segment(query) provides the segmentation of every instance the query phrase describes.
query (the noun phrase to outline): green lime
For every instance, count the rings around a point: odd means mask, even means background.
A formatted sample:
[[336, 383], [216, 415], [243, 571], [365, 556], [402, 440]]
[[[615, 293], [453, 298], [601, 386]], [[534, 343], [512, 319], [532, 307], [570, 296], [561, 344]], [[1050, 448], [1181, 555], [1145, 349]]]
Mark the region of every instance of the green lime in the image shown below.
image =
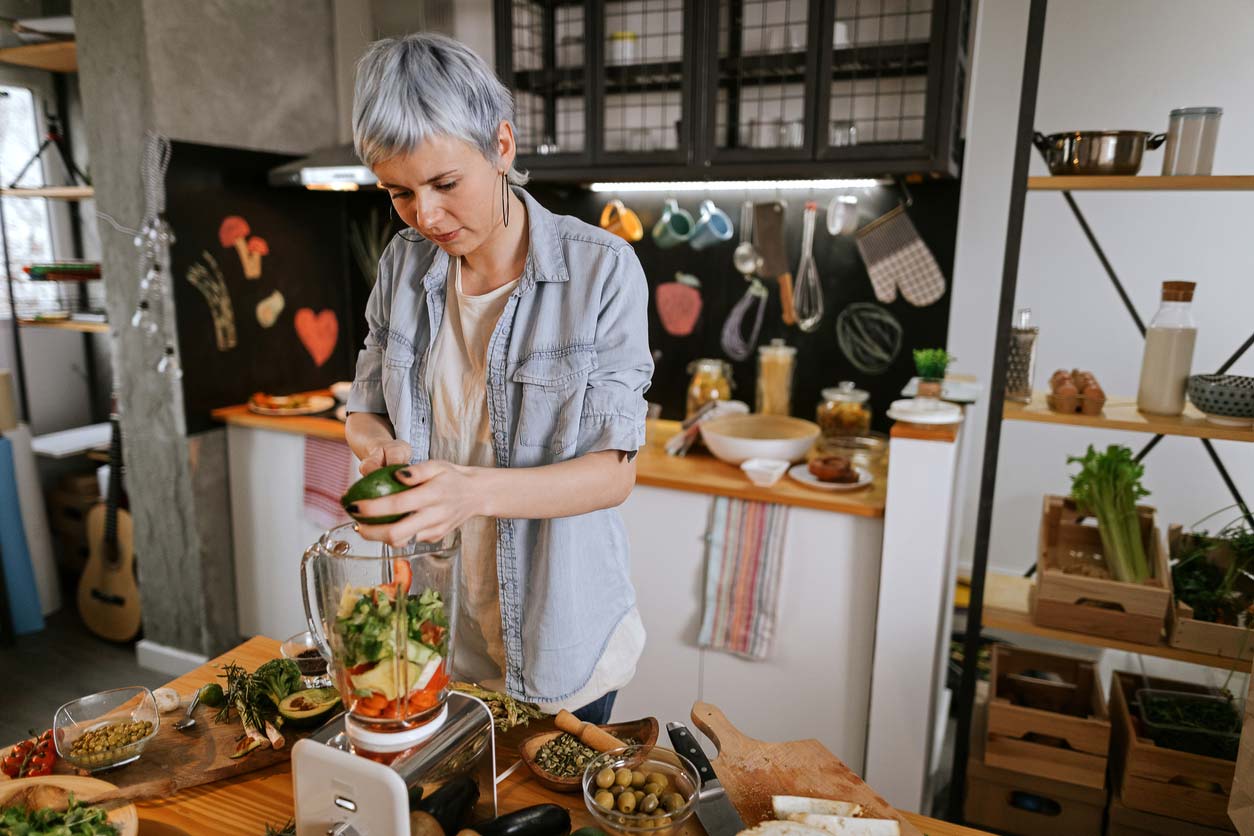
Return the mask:
[[[350, 503], [383, 497], [409, 489], [411, 486], [403, 484], [395, 478], [395, 473], [408, 465], [391, 465], [377, 469], [353, 484], [340, 500], [347, 512]], [[348, 512], [358, 522], [370, 525], [380, 525], [393, 523], [408, 515], [403, 513], [379, 517], [362, 517]]]
[[200, 691], [200, 700], [207, 706], [215, 708], [222, 706], [225, 701], [225, 696], [222, 687], [216, 683], [211, 683], [202, 687]]

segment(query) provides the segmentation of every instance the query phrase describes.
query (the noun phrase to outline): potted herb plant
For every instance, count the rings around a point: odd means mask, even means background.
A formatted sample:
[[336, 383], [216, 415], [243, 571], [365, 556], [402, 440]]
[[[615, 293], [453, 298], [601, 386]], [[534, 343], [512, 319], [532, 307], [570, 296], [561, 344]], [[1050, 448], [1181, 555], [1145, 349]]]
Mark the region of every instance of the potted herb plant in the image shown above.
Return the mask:
[[913, 353], [918, 379], [916, 398], [924, 398], [939, 399], [942, 391], [942, 383], [949, 365], [955, 358], [950, 355], [943, 348], [932, 348], [928, 349], [916, 349]]
[[1197, 530], [1182, 532], [1179, 526], [1172, 526], [1168, 536], [1172, 558], [1171, 571], [1176, 600], [1171, 633], [1171, 646], [1215, 652], [1222, 656], [1243, 659], [1254, 658], [1254, 586], [1254, 529], [1244, 517], [1240, 517], [1213, 535]]

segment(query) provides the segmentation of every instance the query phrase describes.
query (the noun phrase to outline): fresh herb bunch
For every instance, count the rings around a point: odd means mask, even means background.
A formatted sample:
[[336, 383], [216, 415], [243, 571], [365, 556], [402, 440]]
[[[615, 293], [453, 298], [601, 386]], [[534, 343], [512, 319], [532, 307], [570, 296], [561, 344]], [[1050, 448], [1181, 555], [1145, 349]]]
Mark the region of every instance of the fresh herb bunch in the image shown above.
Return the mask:
[[237, 715], [243, 727], [245, 740], [252, 744], [242, 742], [233, 757], [240, 757], [268, 741], [275, 749], [283, 747], [284, 739], [278, 730], [284, 720], [278, 710], [279, 703], [289, 694], [301, 689], [302, 681], [299, 668], [292, 659], [276, 659], [263, 664], [252, 674], [233, 662], [225, 664], [221, 675], [226, 681], [224, 702], [215, 717], [217, 722], [228, 722], [233, 712]]
[[516, 700], [505, 693], [489, 690], [472, 683], [455, 681], [450, 683], [451, 689], [480, 699], [488, 706], [498, 733], [504, 733], [516, 727], [527, 725], [530, 720], [545, 717], [545, 713], [536, 705]]
[[939, 348], [915, 349], [913, 355], [918, 376], [926, 380], [940, 380], [944, 378], [948, 366], [956, 359], [943, 349]]
[[218, 722], [228, 722], [233, 710], [246, 728], [262, 729], [265, 719], [262, 713], [261, 699], [263, 694], [256, 681], [244, 668], [231, 661], [224, 666], [222, 677], [227, 681], [224, 690], [226, 699], [215, 718]]
[[1140, 483], [1145, 469], [1134, 457], [1130, 448], [1120, 445], [1109, 445], [1104, 453], [1098, 453], [1091, 444], [1083, 457], [1068, 457], [1068, 464], [1079, 463], [1082, 469], [1072, 477], [1071, 496], [1082, 509], [1096, 516], [1105, 559], [1115, 579], [1126, 582], [1139, 583], [1153, 577], [1153, 571], [1145, 554], [1136, 502], [1150, 493]]
[[[1186, 546], [1172, 564], [1173, 587], [1177, 598], [1192, 607], [1195, 619], [1236, 626], [1254, 627], [1254, 531], [1241, 519], [1212, 536], [1200, 531], [1191, 535]], [[1211, 552], [1227, 549], [1230, 561], [1226, 570], [1210, 560]]]
[[21, 803], [0, 809], [0, 833], [16, 836], [38, 836], [42, 834], [55, 834], [59, 836], [116, 836], [118, 830], [108, 820], [106, 811], [101, 808], [83, 805], [70, 793], [67, 809], [62, 812], [51, 808], [31, 809]]
[[278, 830], [273, 826], [268, 823], [265, 827], [264, 836], [295, 836], [296, 832], [294, 820], [290, 820]]

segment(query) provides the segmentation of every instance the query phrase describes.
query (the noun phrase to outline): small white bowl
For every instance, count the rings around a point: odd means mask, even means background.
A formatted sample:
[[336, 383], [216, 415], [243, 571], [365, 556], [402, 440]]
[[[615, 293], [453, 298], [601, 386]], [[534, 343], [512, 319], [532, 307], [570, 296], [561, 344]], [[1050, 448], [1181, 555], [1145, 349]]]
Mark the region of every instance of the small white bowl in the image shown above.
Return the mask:
[[740, 466], [742, 470], [755, 485], [766, 487], [775, 484], [789, 468], [790, 462], [781, 459], [759, 458], [754, 458], [744, 461]]
[[339, 403], [346, 403], [348, 399], [352, 386], [352, 381], [339, 381], [331, 384], [329, 388], [331, 393]]

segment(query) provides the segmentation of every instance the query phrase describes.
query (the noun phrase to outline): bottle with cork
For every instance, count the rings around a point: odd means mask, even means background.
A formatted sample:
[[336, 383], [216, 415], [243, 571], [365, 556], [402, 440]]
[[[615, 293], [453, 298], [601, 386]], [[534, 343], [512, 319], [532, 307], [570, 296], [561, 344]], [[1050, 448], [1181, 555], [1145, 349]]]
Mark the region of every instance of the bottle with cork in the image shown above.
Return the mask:
[[1148, 413], [1163, 415], [1178, 415], [1183, 412], [1188, 378], [1190, 374], [1197, 333], [1197, 326], [1192, 314], [1191, 303], [1196, 283], [1184, 281], [1167, 281], [1162, 284], [1162, 301], [1160, 307], [1147, 328], [1137, 401], [1138, 410]]

